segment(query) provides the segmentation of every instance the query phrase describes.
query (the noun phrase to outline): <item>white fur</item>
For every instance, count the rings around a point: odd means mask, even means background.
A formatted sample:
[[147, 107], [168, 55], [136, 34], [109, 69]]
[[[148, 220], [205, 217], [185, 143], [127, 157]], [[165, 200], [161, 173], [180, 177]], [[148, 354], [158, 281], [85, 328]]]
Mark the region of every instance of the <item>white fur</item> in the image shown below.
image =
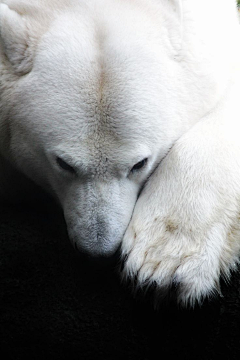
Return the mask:
[[[239, 28], [235, 0], [131, 0], [60, 0], [6, 0], [0, 2], [0, 93], [1, 169], [2, 185], [10, 167], [15, 167], [55, 196], [63, 208], [71, 241], [80, 249], [93, 256], [110, 256], [121, 244], [122, 254], [126, 259], [122, 275], [136, 279], [139, 286], [155, 283], [158, 294], [176, 284], [178, 302], [193, 305], [219, 289], [219, 278], [221, 274], [228, 278], [231, 269], [236, 269], [240, 249], [239, 230], [240, 182], [239, 110], [238, 97], [240, 84]], [[76, 170], [74, 174], [61, 168], [56, 160], [58, 156]], [[147, 166], [137, 171], [131, 171], [132, 167], [144, 158], [148, 158]]]

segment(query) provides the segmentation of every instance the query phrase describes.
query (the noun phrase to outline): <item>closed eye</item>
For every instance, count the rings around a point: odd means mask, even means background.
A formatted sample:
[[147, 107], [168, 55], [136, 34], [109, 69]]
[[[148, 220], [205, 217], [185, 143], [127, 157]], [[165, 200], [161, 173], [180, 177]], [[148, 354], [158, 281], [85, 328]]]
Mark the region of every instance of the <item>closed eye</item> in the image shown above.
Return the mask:
[[57, 163], [60, 168], [70, 173], [75, 174], [75, 169], [61, 158], [59, 157], [57, 157], [56, 160]]
[[139, 170], [143, 168], [146, 164], [148, 160], [148, 158], [146, 158], [137, 163], [132, 167], [131, 172], [134, 172]]

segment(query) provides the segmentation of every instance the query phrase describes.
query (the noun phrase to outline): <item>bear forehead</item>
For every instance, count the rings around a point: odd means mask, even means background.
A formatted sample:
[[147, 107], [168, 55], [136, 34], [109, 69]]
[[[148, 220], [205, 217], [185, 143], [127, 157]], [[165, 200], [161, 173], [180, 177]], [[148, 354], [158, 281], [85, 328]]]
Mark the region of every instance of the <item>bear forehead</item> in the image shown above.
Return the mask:
[[[72, 21], [62, 29], [62, 17], [68, 22], [68, 14], [64, 14], [55, 21], [39, 43], [35, 56], [33, 69], [26, 79], [21, 81], [18, 97], [23, 105], [27, 102], [29, 111], [31, 111], [35, 118], [41, 117], [40, 123], [46, 122], [49, 127], [44, 129], [51, 132], [51, 126], [62, 135], [71, 133], [73, 138], [92, 138], [97, 144], [99, 139], [110, 137], [116, 140], [138, 137], [138, 141], [146, 136], [145, 128], [150, 137], [154, 136], [149, 128], [151, 118], [154, 124], [159, 113], [157, 85], [150, 81], [156, 75], [156, 67], [151, 67], [149, 63], [155, 61], [146, 50], [139, 61], [139, 52], [132, 51], [131, 47], [125, 48], [121, 44], [113, 45], [108, 43], [108, 35], [102, 33], [100, 28], [94, 23], [90, 24], [87, 29], [80, 21], [78, 26]], [[37, 114], [40, 108], [35, 106], [36, 102], [41, 105], [41, 114]]]

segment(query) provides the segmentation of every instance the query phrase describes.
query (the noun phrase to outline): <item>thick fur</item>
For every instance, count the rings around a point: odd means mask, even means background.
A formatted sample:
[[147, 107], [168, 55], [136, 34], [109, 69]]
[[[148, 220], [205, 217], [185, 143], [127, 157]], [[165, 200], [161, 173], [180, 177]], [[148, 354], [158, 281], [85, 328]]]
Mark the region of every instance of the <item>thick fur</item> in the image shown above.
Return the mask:
[[[183, 305], [192, 305], [215, 292], [220, 292], [219, 279], [222, 274], [227, 279], [232, 269], [236, 269], [240, 250], [240, 154], [239, 129], [240, 113], [238, 101], [240, 86], [239, 26], [235, 0], [101, 0], [34, 0], [0, 0], [0, 147], [1, 193], [5, 195], [9, 177], [15, 180], [14, 169], [21, 172], [54, 195], [63, 208], [70, 238], [75, 246], [90, 255], [108, 257], [120, 246], [124, 260], [123, 276], [134, 280], [139, 287], [154, 284], [158, 295], [173, 285], [177, 288], [177, 301]], [[133, 166], [147, 158], [141, 168]]]

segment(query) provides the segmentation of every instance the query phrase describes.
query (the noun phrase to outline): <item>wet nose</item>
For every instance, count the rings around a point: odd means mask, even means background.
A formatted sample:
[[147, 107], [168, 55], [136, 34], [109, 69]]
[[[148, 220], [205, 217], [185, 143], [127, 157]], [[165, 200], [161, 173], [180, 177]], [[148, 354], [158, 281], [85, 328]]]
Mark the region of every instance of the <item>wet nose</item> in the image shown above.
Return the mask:
[[118, 248], [115, 252], [109, 255], [96, 255], [92, 256], [82, 251], [78, 248], [77, 244], [75, 244], [75, 249], [77, 253], [78, 256], [82, 262], [86, 262], [95, 268], [112, 268], [118, 265], [120, 261], [120, 245]]

